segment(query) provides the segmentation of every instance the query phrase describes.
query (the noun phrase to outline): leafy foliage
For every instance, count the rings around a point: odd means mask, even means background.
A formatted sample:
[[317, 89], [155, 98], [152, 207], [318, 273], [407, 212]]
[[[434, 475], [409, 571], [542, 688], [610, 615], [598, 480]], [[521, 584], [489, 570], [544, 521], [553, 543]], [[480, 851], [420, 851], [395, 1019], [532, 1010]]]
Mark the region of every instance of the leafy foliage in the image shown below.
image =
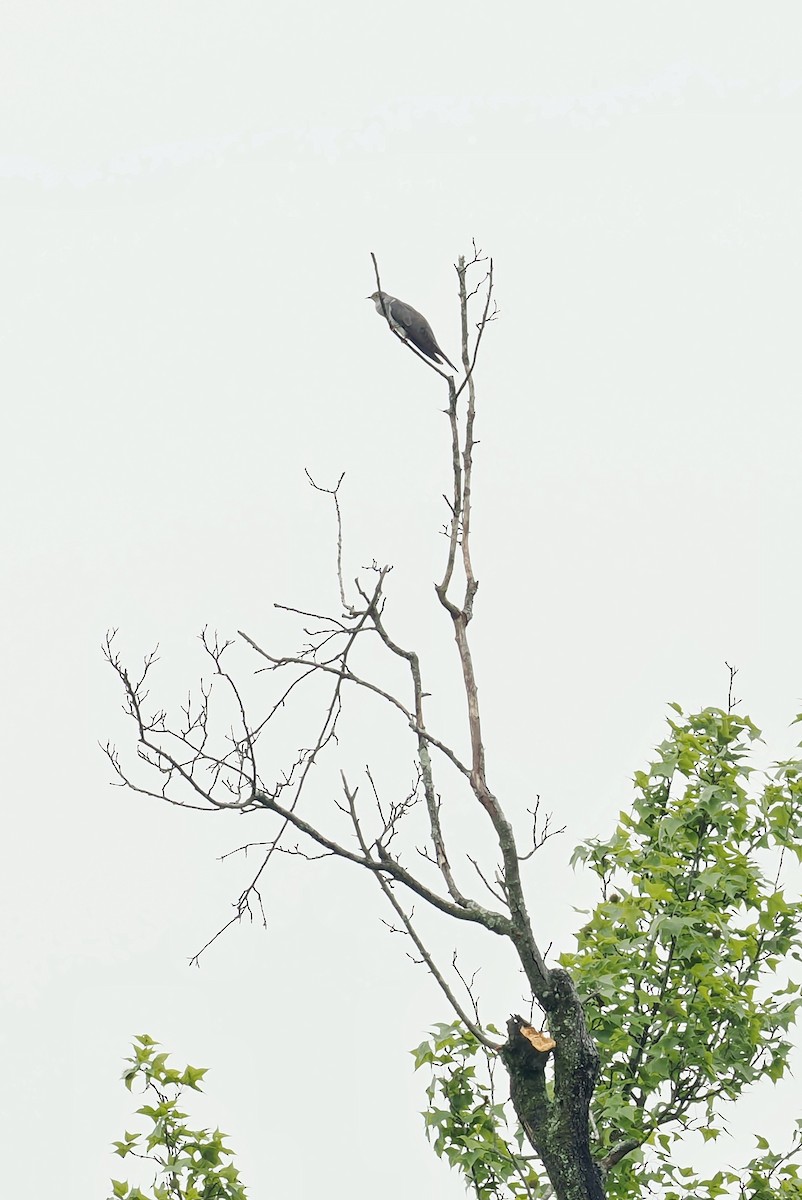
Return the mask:
[[787, 897], [779, 881], [783, 858], [789, 850], [802, 860], [802, 762], [781, 764], [758, 791], [747, 791], [749, 747], [760, 735], [750, 719], [712, 707], [689, 717], [675, 704], [676, 719], [669, 720], [670, 733], [647, 770], [635, 773], [636, 794], [631, 813], [622, 813], [612, 838], [587, 842], [574, 853], [600, 877], [603, 898], [578, 936], [578, 950], [560, 959], [573, 974], [604, 1062], [593, 1105], [601, 1158], [615, 1156], [627, 1143], [650, 1144], [657, 1167], [651, 1171], [626, 1157], [609, 1182], [611, 1196], [638, 1196], [646, 1182], [665, 1182], [672, 1172], [672, 1148], [691, 1122], [708, 1140], [721, 1132], [720, 1102], [737, 1098], [746, 1086], [763, 1077], [776, 1081], [786, 1073], [791, 1046], [787, 1035], [801, 1002], [799, 985], [778, 978], [777, 969], [789, 959], [799, 960], [802, 902]]
[[[688, 717], [674, 704], [669, 734], [647, 770], [635, 773], [636, 794], [631, 812], [622, 812], [611, 838], [584, 842], [573, 855], [599, 876], [602, 898], [577, 936], [578, 949], [559, 958], [577, 984], [603, 1064], [592, 1106], [596, 1156], [606, 1172], [610, 1200], [630, 1200], [657, 1186], [666, 1200], [739, 1196], [755, 1200], [802, 1200], [802, 1178], [793, 1157], [802, 1150], [802, 1123], [788, 1152], [772, 1151], [768, 1139], [758, 1136], [758, 1155], [741, 1171], [724, 1170], [707, 1179], [677, 1162], [678, 1142], [695, 1128], [706, 1142], [723, 1132], [725, 1106], [759, 1079], [779, 1080], [788, 1070], [789, 1030], [802, 1003], [801, 988], [781, 972], [801, 954], [802, 901], [788, 896], [781, 882], [783, 862], [789, 853], [802, 862], [802, 759], [779, 764], [754, 788], [748, 754], [761, 733], [748, 718], [711, 707]], [[434, 1073], [425, 1117], [437, 1151], [460, 1169], [479, 1198], [527, 1191], [512, 1164], [521, 1162], [507, 1136], [503, 1107], [490, 1102], [489, 1084], [475, 1078], [480, 1047], [459, 1024], [437, 1028], [432, 1040], [415, 1050], [416, 1066], [431, 1063]], [[526, 1182], [538, 1196], [537, 1174], [530, 1168]]]
[[[413, 1052], [416, 1070], [426, 1065], [432, 1067], [432, 1078], [426, 1092], [429, 1105], [423, 1115], [429, 1140], [438, 1156], [445, 1156], [452, 1167], [458, 1169], [479, 1200], [494, 1200], [498, 1197], [511, 1196], [517, 1200], [549, 1194], [542, 1191], [539, 1176], [531, 1160], [521, 1154], [522, 1134], [511, 1137], [507, 1124], [505, 1105], [495, 1103], [493, 1088], [493, 1063], [474, 1036], [460, 1021], [449, 1024], [438, 1023], [433, 1029], [431, 1040], [423, 1041]], [[486, 1081], [477, 1078], [475, 1060], [485, 1054], [485, 1065], [489, 1068]], [[488, 1026], [488, 1033], [499, 1033], [494, 1027]], [[514, 1140], [518, 1150], [511, 1148]]]
[[144, 1085], [144, 1092], [152, 1094], [153, 1102], [142, 1105], [136, 1112], [152, 1124], [148, 1133], [125, 1132], [123, 1139], [113, 1143], [120, 1158], [132, 1156], [154, 1163], [156, 1168], [151, 1194], [122, 1180], [111, 1180], [114, 1200], [246, 1200], [246, 1190], [239, 1180], [239, 1173], [231, 1160], [234, 1154], [224, 1143], [225, 1135], [219, 1130], [190, 1130], [186, 1123], [187, 1114], [180, 1110], [183, 1088], [199, 1091], [206, 1069], [187, 1066], [181, 1071], [167, 1066], [168, 1054], [155, 1052], [158, 1044], [145, 1034], [135, 1038], [123, 1079], [130, 1091], [136, 1081]]

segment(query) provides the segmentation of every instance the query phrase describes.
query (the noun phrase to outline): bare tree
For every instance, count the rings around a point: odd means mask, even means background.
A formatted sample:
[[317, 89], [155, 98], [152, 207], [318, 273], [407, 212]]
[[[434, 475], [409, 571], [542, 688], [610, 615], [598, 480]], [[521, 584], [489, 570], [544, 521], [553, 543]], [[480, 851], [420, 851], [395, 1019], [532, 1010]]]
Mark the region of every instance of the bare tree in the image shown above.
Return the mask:
[[[234, 916], [202, 949], [243, 916], [263, 912], [259, 885], [274, 855], [283, 852], [313, 858], [331, 855], [372, 874], [393, 914], [394, 927], [404, 930], [464, 1026], [507, 1068], [514, 1108], [559, 1200], [602, 1200], [606, 1167], [618, 1158], [597, 1164], [591, 1152], [589, 1109], [600, 1061], [571, 977], [561, 968], [548, 966], [532, 927], [520, 867], [550, 832], [535, 820], [534, 836], [520, 849], [512, 825], [489, 782], [476, 677], [469, 633], [479, 586], [471, 556], [472, 493], [476, 411], [475, 364], [495, 309], [492, 263], [474, 247], [473, 256], [457, 263], [464, 377], [460, 383], [424, 358], [447, 388], [451, 478], [445, 528], [445, 564], [434, 594], [453, 631], [465, 708], [467, 754], [440, 737], [428, 720], [423, 666], [418, 652], [398, 641], [387, 615], [386, 588], [390, 567], [375, 564], [346, 589], [342, 563], [343, 534], [339, 482], [331, 489], [309, 482], [332, 500], [337, 519], [337, 573], [341, 611], [333, 615], [286, 607], [304, 623], [305, 644], [293, 654], [276, 653], [243, 631], [238, 639], [279, 684], [266, 711], [256, 718], [250, 714], [245, 685], [235, 679], [228, 665], [234, 644], [203, 631], [202, 644], [212, 666], [211, 679], [188, 699], [177, 720], [148, 701], [155, 652], [136, 675], [122, 663], [113, 632], [106, 638], [105, 653], [123, 685], [125, 710], [135, 726], [140, 771], [129, 769], [113, 746], [105, 747], [120, 783], [136, 792], [191, 809], [260, 813], [273, 820], [268, 837], [260, 839], [261, 862], [236, 901]], [[504, 1043], [488, 1032], [475, 1007], [465, 1003], [456, 964], [438, 964], [413, 919], [416, 900], [453, 920], [481, 927], [510, 945], [524, 974], [532, 1004], [543, 1013], [543, 1032], [518, 1015], [510, 1017]], [[315, 766], [335, 743], [348, 691], [355, 689], [372, 696], [412, 737], [413, 785], [404, 795], [385, 797], [369, 767], [359, 784], [342, 772], [327, 824], [306, 819], [301, 802]], [[326, 700], [312, 737], [268, 780], [263, 748], [279, 714], [314, 683], [327, 685]], [[484, 814], [492, 829], [497, 866], [492, 880], [477, 853], [455, 852], [444, 828], [461, 792]], [[403, 667], [407, 683], [400, 690], [386, 683], [380, 665], [383, 658]], [[403, 835], [422, 820], [426, 843], [414, 858]], [[219, 702], [227, 715], [221, 723], [212, 708]], [[374, 257], [377, 289], [382, 290]]]

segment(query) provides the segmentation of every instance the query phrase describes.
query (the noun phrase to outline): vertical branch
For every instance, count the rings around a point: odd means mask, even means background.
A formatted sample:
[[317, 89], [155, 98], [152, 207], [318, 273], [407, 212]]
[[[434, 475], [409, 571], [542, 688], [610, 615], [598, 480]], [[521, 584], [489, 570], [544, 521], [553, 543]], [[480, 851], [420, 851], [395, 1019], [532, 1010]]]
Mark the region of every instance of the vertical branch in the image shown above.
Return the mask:
[[306, 467], [305, 474], [312, 488], [317, 491], [332, 497], [334, 503], [337, 527], [337, 576], [341, 603], [344, 612], [351, 616], [354, 616], [354, 608], [347, 603], [344, 585], [342, 565], [343, 538], [342, 525], [342, 517], [339, 500], [339, 489], [343, 482], [345, 472], [342, 472], [334, 488], [327, 488], [317, 484]]
[[[485, 280], [486, 288], [485, 302], [472, 355], [469, 340], [469, 302], [476, 291], [468, 291], [467, 272], [481, 260], [476, 251], [470, 263], [461, 255], [456, 267], [459, 284], [463, 361], [466, 365], [466, 379], [452, 395], [448, 412], [452, 442], [453, 495], [447, 561], [443, 579], [436, 589], [438, 598], [452, 620], [458, 651], [468, 712], [468, 724], [471, 749], [470, 783], [474, 795], [491, 820], [502, 856], [505, 894], [508, 898], [514, 931], [511, 936], [533, 992], [547, 1009], [552, 1001], [550, 975], [535, 940], [525, 901], [520, 873], [520, 863], [512, 827], [487, 782], [477, 683], [467, 631], [472, 615], [478, 583], [473, 570], [470, 549], [470, 522], [475, 413], [475, 391], [473, 372], [480, 342], [488, 322], [492, 318], [493, 288], [493, 265], [491, 259]], [[466, 588], [462, 605], [456, 604], [447, 594], [453, 579], [458, 545], [460, 549]], [[465, 387], [468, 395], [464, 443], [460, 452], [457, 400]]]
[[[484, 306], [472, 355], [470, 350], [468, 304], [474, 293], [468, 291], [467, 272], [480, 261], [476, 253], [472, 260], [466, 263], [464, 256], [459, 257], [456, 269], [459, 283], [462, 353], [466, 375], [458, 390], [450, 387], [450, 403], [447, 411], [451, 432], [453, 491], [452, 500], [447, 502], [451, 511], [447, 560], [443, 578], [436, 590], [440, 602], [453, 618], [462, 610], [467, 622], [471, 619], [474, 599], [478, 585], [473, 572], [470, 551], [471, 498], [475, 412], [475, 388], [473, 373], [481, 341], [487, 325], [495, 314], [495, 309], [491, 312], [493, 301], [493, 263], [491, 258], [486, 277], [486, 293]], [[461, 610], [451, 601], [447, 594], [452, 580], [458, 546], [461, 546], [466, 585], [465, 598]], [[457, 401], [465, 387], [468, 393], [464, 447], [460, 452]]]
[[[475, 388], [472, 366], [466, 374], [468, 393], [465, 439], [463, 455], [464, 473], [462, 491], [462, 553], [466, 582], [466, 592], [463, 607], [467, 623], [471, 619], [474, 599], [478, 585], [473, 572], [470, 553], [470, 526], [471, 514], [472, 452], [474, 444], [473, 434], [475, 417]], [[468, 298], [466, 282], [467, 267], [462, 256], [459, 260], [458, 272], [463, 348], [468, 346]], [[493, 263], [491, 258], [488, 271], [486, 303], [482, 321], [482, 329], [486, 322], [493, 289]]]
[[406, 650], [392, 639], [384, 626], [378, 606], [374, 604], [370, 607], [373, 624], [383, 643], [392, 653], [405, 660], [409, 665], [413, 688], [418, 757], [420, 764], [433, 847], [437, 864], [452, 898], [461, 905], [466, 905], [467, 901], [455, 882], [446, 850], [444, 837], [440, 820], [438, 798], [435, 790], [431, 758], [426, 730], [423, 706], [424, 695], [419, 658], [415, 651]]
[[[451, 512], [449, 531], [447, 560], [443, 578], [440, 584], [436, 586], [436, 592], [443, 607], [454, 617], [458, 610], [449, 599], [447, 594], [452, 579], [460, 537], [463, 489], [458, 427], [456, 407], [457, 393], [451, 392], [448, 413], [451, 436], [453, 486], [452, 500], [446, 499]], [[466, 326], [463, 324], [463, 355], [466, 355], [467, 337]]]
[[[472, 785], [478, 798], [487, 807], [484, 797], [488, 791], [485, 779], [485, 767], [477, 687], [470, 649], [467, 638], [467, 627], [472, 615], [474, 598], [478, 587], [473, 571], [470, 553], [470, 530], [473, 434], [475, 415], [475, 389], [472, 365], [466, 377], [468, 401], [464, 447], [460, 455], [455, 395], [448, 411], [452, 433], [452, 460], [454, 495], [446, 571], [442, 582], [436, 589], [439, 599], [453, 620], [468, 708], [472, 769]], [[469, 357], [468, 296], [466, 277], [470, 264], [460, 255], [457, 267], [461, 316], [463, 358], [467, 362]], [[454, 573], [457, 544], [461, 546], [465, 583], [464, 601], [461, 607], [453, 603], [446, 594]], [[481, 325], [485, 323], [492, 294], [492, 266], [491, 262], [484, 316]]]
[[[481, 734], [481, 727], [477, 685], [467, 635], [467, 626], [471, 619], [478, 583], [473, 573], [470, 551], [470, 534], [473, 432], [475, 417], [475, 386], [472, 371], [467, 376], [468, 399], [464, 447], [462, 454], [460, 509], [460, 538], [465, 579], [465, 593], [462, 608], [451, 612], [454, 623], [468, 705], [472, 755], [473, 782], [475, 790], [486, 792], [484, 751]], [[461, 256], [457, 262], [463, 345], [464, 353], [468, 343], [468, 297], [466, 279], [467, 269], [465, 259]], [[492, 293], [492, 261], [488, 282], [487, 304]]]

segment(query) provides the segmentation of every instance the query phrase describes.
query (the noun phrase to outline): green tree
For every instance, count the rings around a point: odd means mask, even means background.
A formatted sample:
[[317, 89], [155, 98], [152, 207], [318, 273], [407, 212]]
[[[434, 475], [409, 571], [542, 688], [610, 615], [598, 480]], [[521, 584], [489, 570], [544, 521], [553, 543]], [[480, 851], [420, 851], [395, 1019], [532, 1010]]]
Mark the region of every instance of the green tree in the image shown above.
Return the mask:
[[114, 1152], [122, 1158], [132, 1157], [151, 1164], [155, 1169], [149, 1192], [122, 1180], [112, 1179], [112, 1195], [108, 1200], [246, 1200], [246, 1192], [233, 1161], [233, 1152], [225, 1143], [226, 1135], [219, 1130], [190, 1129], [183, 1109], [185, 1089], [201, 1091], [200, 1082], [208, 1069], [187, 1066], [180, 1070], [167, 1066], [169, 1054], [155, 1051], [158, 1043], [144, 1033], [135, 1038], [123, 1079], [128, 1089], [141, 1088], [148, 1101], [135, 1110], [149, 1128], [140, 1132], [125, 1131], [123, 1138], [114, 1143]]
[[[677, 1151], [694, 1136], [709, 1141], [722, 1133], [729, 1107], [758, 1079], [779, 1080], [788, 1071], [789, 1031], [802, 1002], [799, 983], [787, 979], [787, 969], [801, 958], [802, 901], [787, 896], [781, 877], [786, 856], [802, 861], [802, 760], [783, 761], [768, 773], [752, 771], [750, 754], [759, 732], [749, 718], [714, 707], [688, 716], [675, 704], [668, 735], [646, 770], [636, 772], [634, 801], [609, 838], [584, 843], [573, 854], [597, 875], [602, 897], [577, 935], [577, 949], [559, 959], [574, 980], [601, 1060], [591, 1107], [592, 1146], [610, 1198], [629, 1200], [657, 1187], [665, 1200], [717, 1197], [802, 1197], [802, 1175], [796, 1159], [802, 1146], [802, 1120], [790, 1145], [778, 1150], [763, 1133], [756, 1135], [758, 1153], [708, 1177], [679, 1163]], [[426, 1123], [436, 1150], [462, 1171], [479, 1198], [545, 1194], [511, 1132], [503, 1105], [495, 1105], [486, 1050], [460, 1022], [439, 1026], [415, 1052], [416, 1066], [432, 1070]], [[547, 1108], [554, 1094], [542, 1053], [532, 1048], [531, 1085]]]
[[[577, 951], [549, 964], [540, 946], [550, 940], [545, 915], [534, 930], [522, 868], [550, 834], [536, 812], [525, 841], [491, 785], [470, 636], [479, 588], [471, 551], [478, 354], [495, 314], [492, 265], [476, 253], [457, 264], [464, 375], [460, 381], [426, 359], [447, 390], [449, 468], [443, 570], [432, 597], [456, 645], [455, 667], [464, 698], [464, 745], [441, 738], [429, 716], [432, 685], [418, 650], [406, 644], [390, 619], [387, 589], [390, 566], [375, 564], [346, 589], [339, 483], [327, 492], [335, 511], [338, 606], [325, 615], [294, 609], [302, 630], [300, 650], [279, 653], [242, 631], [236, 643], [202, 633], [210, 675], [176, 718], [150, 700], [156, 657], [150, 654], [139, 672], [128, 671], [111, 633], [104, 648], [123, 688], [124, 707], [136, 730], [138, 772], [107, 746], [119, 782], [138, 793], [191, 809], [228, 810], [260, 820], [261, 865], [239, 896], [232, 924], [261, 904], [259, 879], [290, 836], [298, 856], [337, 858], [368, 873], [449, 1003], [457, 1024], [442, 1026], [416, 1054], [417, 1065], [433, 1068], [426, 1123], [435, 1148], [460, 1169], [479, 1197], [507, 1194], [590, 1200], [637, 1195], [658, 1182], [678, 1196], [723, 1194], [753, 1174], [760, 1187], [795, 1195], [794, 1147], [770, 1151], [767, 1146], [742, 1175], [698, 1182], [679, 1165], [677, 1141], [695, 1124], [714, 1138], [724, 1106], [760, 1075], [777, 1080], [787, 1068], [788, 1032], [799, 1002], [798, 985], [775, 976], [798, 946], [800, 904], [783, 893], [778, 873], [784, 853], [799, 855], [800, 763], [783, 763], [757, 791], [749, 791], [749, 746], [757, 732], [748, 720], [715, 708], [687, 718], [678, 710], [656, 761], [636, 776], [636, 800], [608, 841], [585, 844], [576, 854], [600, 879], [602, 899], [579, 933]], [[510, 1016], [504, 1034], [483, 1021], [455, 964], [440, 964], [413, 919], [413, 904], [423, 904], [450, 921], [454, 936], [468, 923], [503, 941], [526, 981], [535, 1017]], [[407, 789], [382, 785], [369, 765], [361, 780], [348, 779], [336, 761], [338, 738], [354, 691], [382, 708], [388, 738], [408, 738], [414, 784]], [[305, 743], [277, 763], [267, 736], [285, 709], [307, 690], [314, 705], [323, 687], [328, 691]], [[491, 834], [472, 850], [457, 851], [447, 833], [467, 803], [484, 816]], [[276, 683], [252, 716], [252, 685], [238, 682], [236, 655], [242, 651], [260, 666], [260, 684]], [[301, 800], [324, 781], [336, 791], [327, 810], [318, 797], [312, 822]], [[510, 1126], [495, 1074], [498, 1063], [508, 1075], [513, 1117]], [[526, 618], [516, 608], [508, 617], [512, 625]]]

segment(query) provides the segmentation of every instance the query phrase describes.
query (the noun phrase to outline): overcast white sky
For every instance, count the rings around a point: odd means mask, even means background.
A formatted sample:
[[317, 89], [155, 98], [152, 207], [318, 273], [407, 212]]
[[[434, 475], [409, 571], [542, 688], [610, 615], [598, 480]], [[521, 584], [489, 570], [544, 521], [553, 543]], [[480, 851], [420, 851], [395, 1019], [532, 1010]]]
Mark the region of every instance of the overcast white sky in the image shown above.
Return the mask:
[[[480, 583], [475, 636], [491, 784], [518, 811], [538, 793], [568, 831], [531, 868], [530, 897], [541, 943], [564, 947], [593, 888], [565, 864], [580, 837], [607, 831], [661, 731], [667, 701], [697, 706], [726, 700], [725, 659], [739, 666], [738, 690], [776, 758], [791, 751], [801, 689], [799, 525], [802, 501], [799, 327], [801, 18], [797, 3], [405, 3], [154, 2], [5, 0], [0, 18], [4, 618], [2, 625], [3, 849], [2, 891], [4, 1192], [17, 1197], [98, 1198], [124, 1169], [108, 1152], [133, 1106], [117, 1080], [131, 1035], [147, 1030], [182, 1060], [212, 1068], [198, 1116], [230, 1131], [251, 1196], [460, 1197], [462, 1186], [427, 1150], [419, 1117], [424, 1087], [406, 1052], [446, 1010], [433, 986], [380, 923], [371, 883], [332, 865], [281, 861], [264, 892], [271, 929], [239, 928], [191, 971], [186, 960], [226, 917], [244, 879], [242, 863], [218, 856], [261, 831], [258, 821], [183, 813], [113, 790], [97, 740], [127, 741], [113, 678], [98, 649], [111, 624], [131, 660], [160, 641], [164, 698], [179, 700], [201, 665], [195, 636], [204, 624], [282, 643], [271, 602], [334, 606], [331, 512], [305, 486], [304, 466], [326, 484], [346, 470], [347, 572], [374, 558], [394, 563], [395, 628], [434, 655], [429, 689], [447, 698], [452, 634], [432, 602], [449, 453], [439, 381], [391, 338], [368, 302], [374, 249], [386, 288], [423, 310], [449, 356], [459, 353], [453, 262], [474, 238], [495, 257], [500, 315], [481, 359], [474, 556]], [[484, 942], [468, 945], [465, 965], [487, 963], [480, 987], [491, 1020], [522, 1007], [517, 981]], [[761, 1088], [752, 1099], [763, 1130], [791, 1121], [790, 1093]], [[346, 753], [397, 781], [369, 723]]]

